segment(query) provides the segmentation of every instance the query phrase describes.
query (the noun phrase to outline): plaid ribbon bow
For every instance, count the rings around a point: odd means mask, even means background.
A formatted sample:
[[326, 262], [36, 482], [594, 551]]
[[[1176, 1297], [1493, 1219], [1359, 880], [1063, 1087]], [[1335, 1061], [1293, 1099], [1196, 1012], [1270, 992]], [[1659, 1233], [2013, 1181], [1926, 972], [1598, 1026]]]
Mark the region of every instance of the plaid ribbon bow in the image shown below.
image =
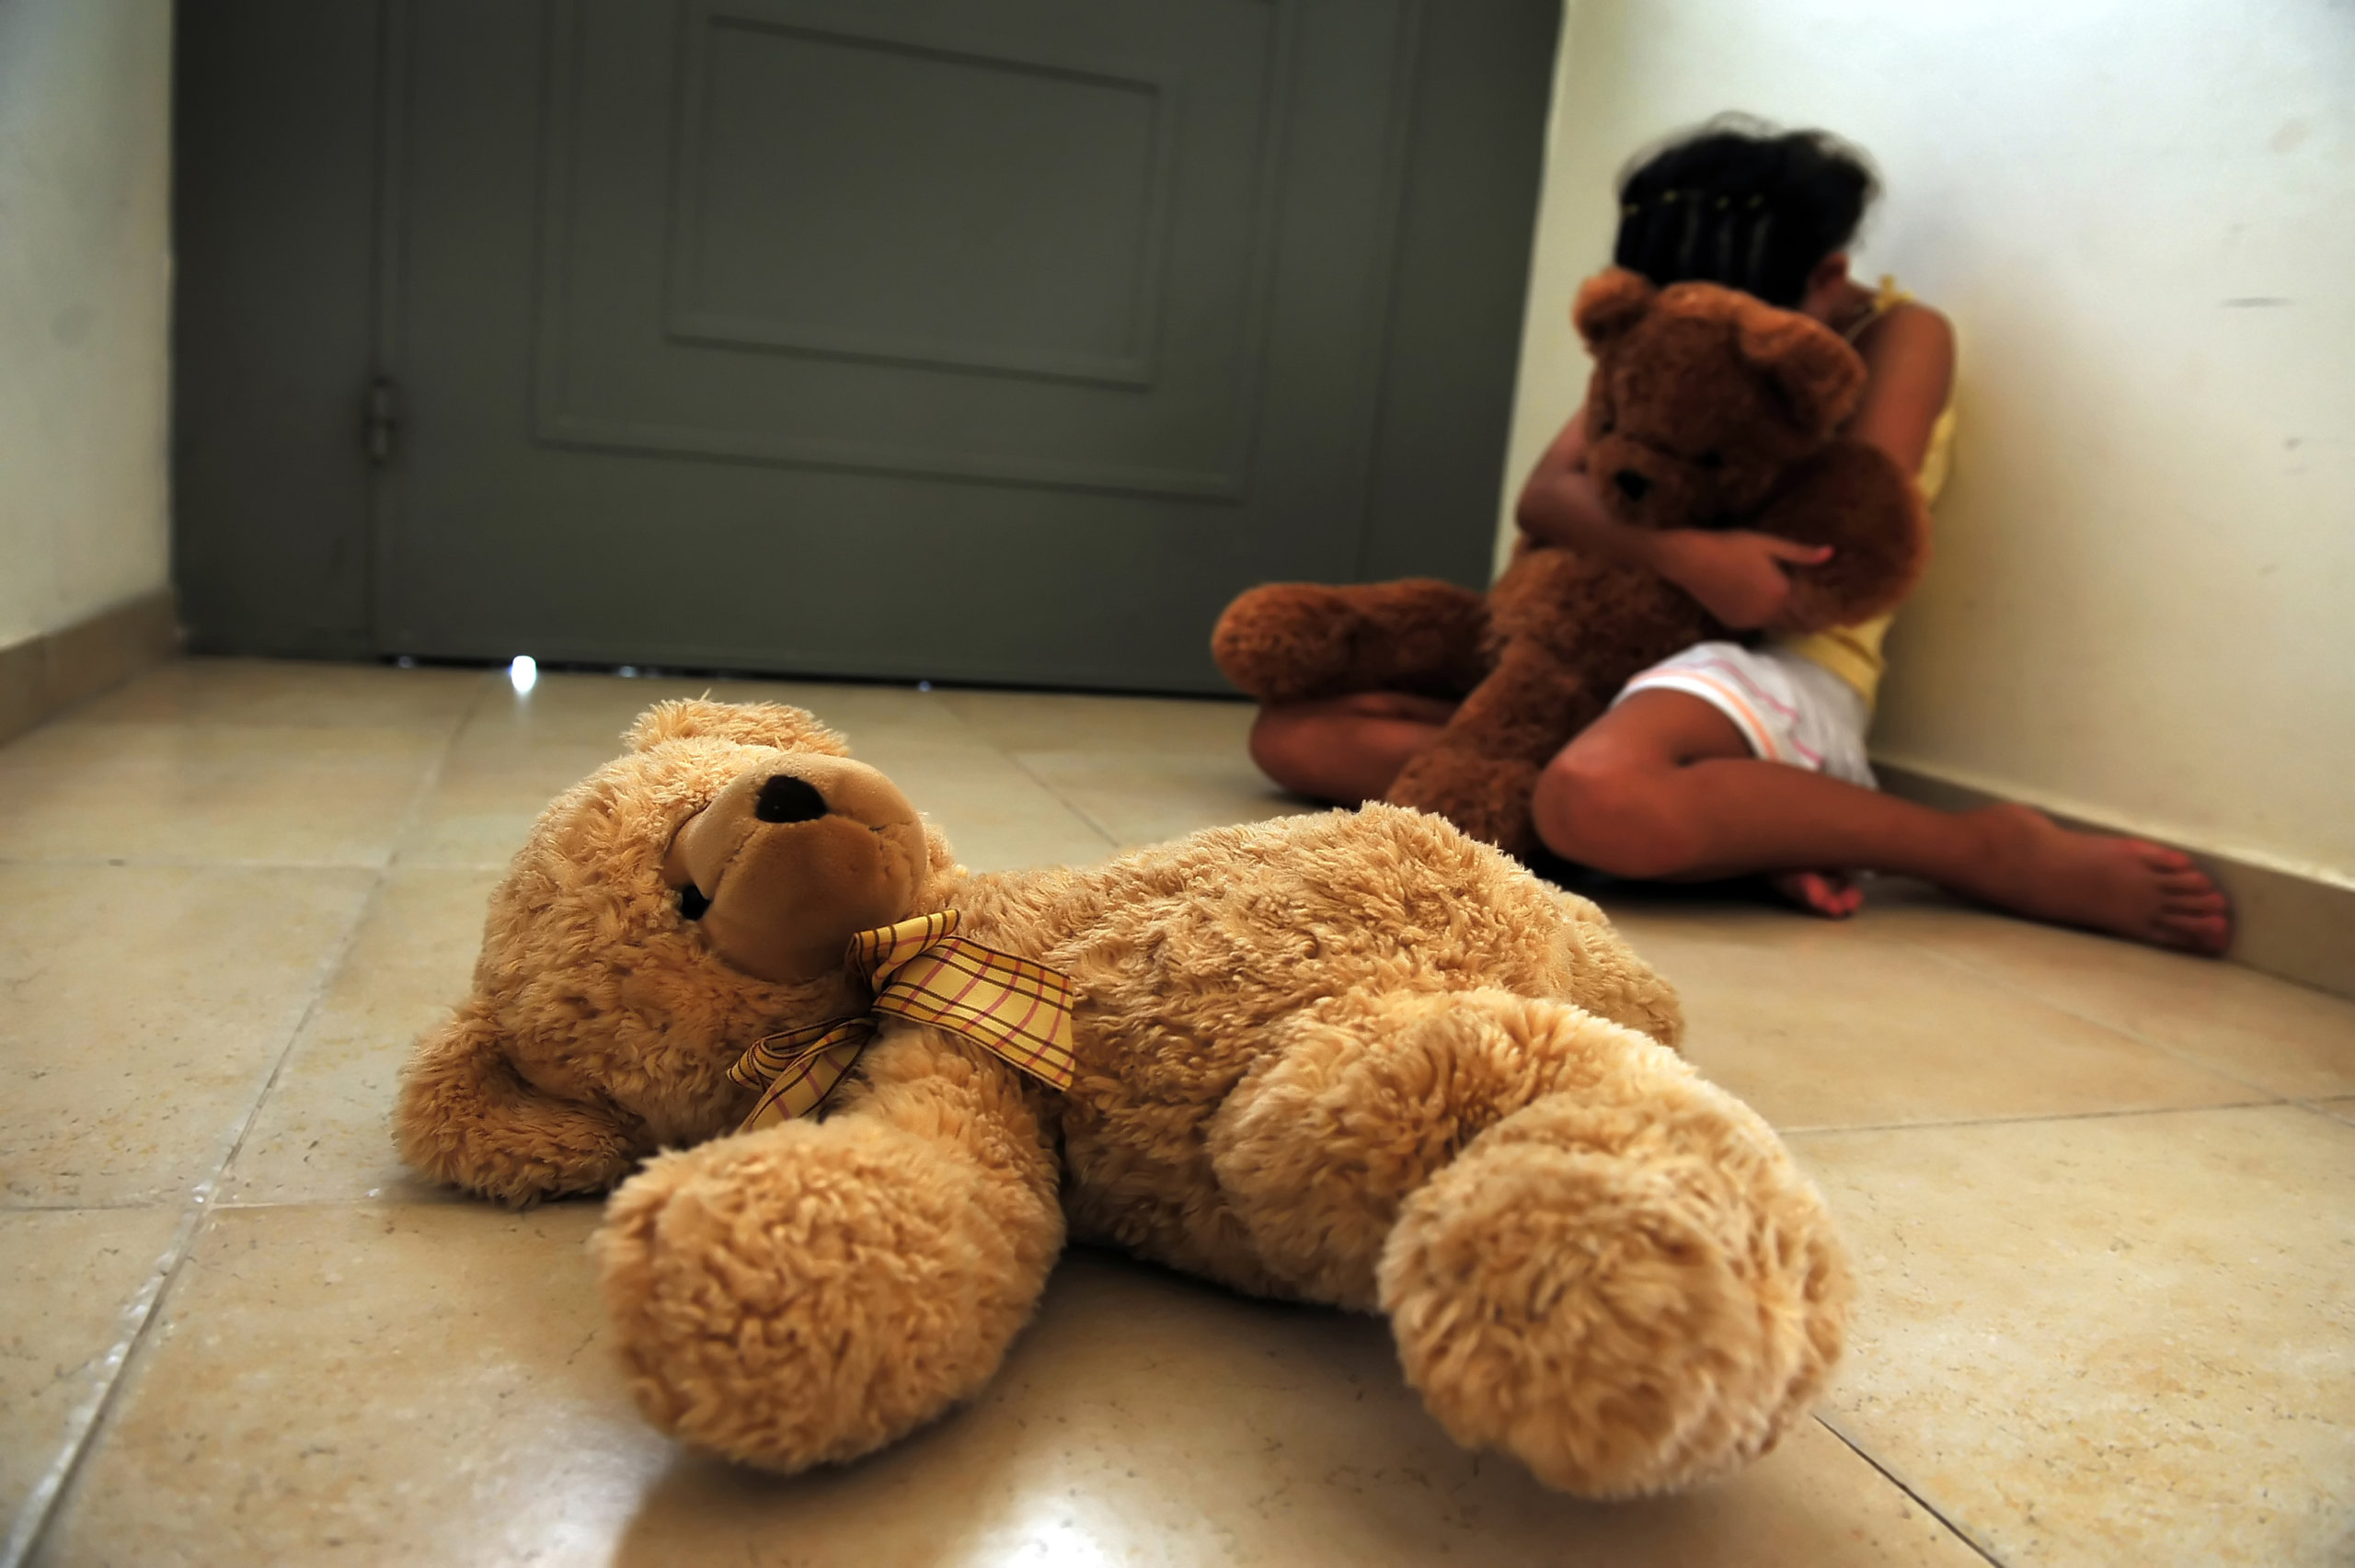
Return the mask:
[[1074, 995], [1069, 979], [1056, 969], [955, 935], [960, 918], [953, 909], [858, 933], [851, 939], [847, 959], [865, 974], [875, 996], [870, 1012], [775, 1034], [755, 1043], [728, 1071], [732, 1082], [763, 1093], [738, 1130], [744, 1131], [815, 1113], [851, 1068], [886, 1015], [942, 1028], [993, 1051], [1008, 1063], [1057, 1089], [1070, 1090], [1075, 1076], [1072, 1027]]

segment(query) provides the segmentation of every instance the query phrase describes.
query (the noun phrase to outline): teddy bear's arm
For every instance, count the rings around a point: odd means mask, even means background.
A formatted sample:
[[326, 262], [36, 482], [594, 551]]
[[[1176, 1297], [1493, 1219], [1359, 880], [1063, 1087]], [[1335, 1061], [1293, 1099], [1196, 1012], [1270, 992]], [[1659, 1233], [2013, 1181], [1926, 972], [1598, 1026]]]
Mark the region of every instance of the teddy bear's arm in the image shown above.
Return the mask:
[[928, 1029], [900, 1025], [880, 1036], [860, 1059], [863, 1079], [823, 1120], [798, 1119], [653, 1159], [615, 1196], [598, 1242], [603, 1291], [635, 1398], [652, 1422], [696, 1447], [778, 1472], [851, 1459], [889, 1444], [982, 1389], [1031, 1311], [1063, 1241], [1059, 1165], [1032, 1093], [1005, 1064]]
[[653, 1146], [642, 1124], [613, 1104], [559, 1098], [538, 1090], [519, 1072], [493, 1020], [471, 1005], [422, 1039], [404, 1076], [395, 1119], [395, 1139], [406, 1162], [427, 1176], [519, 1207], [562, 1195], [605, 1191]]
[[1306, 1298], [1388, 1312], [1406, 1374], [1459, 1442], [1513, 1452], [1546, 1483], [1591, 1496], [1627, 1495], [1699, 1482], [1758, 1455], [1805, 1415], [1841, 1346], [1849, 1287], [1846, 1265], [1821, 1199], [1764, 1123], [1655, 1041], [1562, 1002], [1492, 990], [1414, 994], [1377, 990], [1343, 993], [1301, 1018], [1221, 1110], [1209, 1141], [1221, 1187], [1272, 1270]]

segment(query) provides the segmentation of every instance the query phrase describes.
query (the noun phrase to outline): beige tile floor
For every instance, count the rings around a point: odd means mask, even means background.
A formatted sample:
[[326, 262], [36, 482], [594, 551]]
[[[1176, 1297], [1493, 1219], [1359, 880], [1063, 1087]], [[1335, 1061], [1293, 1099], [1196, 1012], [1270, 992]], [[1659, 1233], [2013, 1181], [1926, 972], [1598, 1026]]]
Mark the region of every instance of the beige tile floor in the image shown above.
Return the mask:
[[[14, 1520], [0, 1562], [479, 1564], [2350, 1563], [2355, 1551], [2355, 1006], [2238, 970], [1995, 919], [1892, 884], [1843, 927], [1729, 899], [1629, 893], [1605, 901], [1689, 999], [1694, 1059], [1785, 1128], [1840, 1213], [1864, 1279], [1852, 1355], [1818, 1422], [1740, 1479], [1691, 1495], [1615, 1507], [1576, 1504], [1452, 1447], [1402, 1386], [1380, 1323], [1236, 1298], [1098, 1253], [1073, 1256], [995, 1386], [976, 1405], [867, 1464], [784, 1482], [683, 1456], [635, 1420], [606, 1357], [581, 1248], [597, 1209], [567, 1203], [517, 1217], [421, 1187], [391, 1159], [384, 1116], [405, 1046], [463, 987], [485, 894], [539, 805], [613, 751], [616, 731], [643, 703], [698, 683], [552, 675], [523, 699], [497, 674], [188, 660], [0, 750], [0, 1521]], [[937, 817], [977, 866], [1085, 859], [1198, 826], [1288, 810], [1242, 760], [1243, 710], [1231, 704], [849, 687], [724, 685], [815, 707]]]

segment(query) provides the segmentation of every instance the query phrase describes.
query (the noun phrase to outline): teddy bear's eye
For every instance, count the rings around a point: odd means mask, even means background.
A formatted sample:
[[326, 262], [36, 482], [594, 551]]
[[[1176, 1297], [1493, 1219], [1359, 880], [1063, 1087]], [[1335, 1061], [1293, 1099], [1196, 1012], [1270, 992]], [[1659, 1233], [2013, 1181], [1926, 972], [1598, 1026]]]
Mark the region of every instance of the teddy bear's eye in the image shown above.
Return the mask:
[[689, 921], [700, 920], [709, 908], [710, 900], [692, 882], [678, 889], [680, 914]]
[[1696, 465], [1705, 470], [1716, 470], [1722, 467], [1725, 460], [1722, 452], [1713, 449], [1699, 453], [1694, 460]]

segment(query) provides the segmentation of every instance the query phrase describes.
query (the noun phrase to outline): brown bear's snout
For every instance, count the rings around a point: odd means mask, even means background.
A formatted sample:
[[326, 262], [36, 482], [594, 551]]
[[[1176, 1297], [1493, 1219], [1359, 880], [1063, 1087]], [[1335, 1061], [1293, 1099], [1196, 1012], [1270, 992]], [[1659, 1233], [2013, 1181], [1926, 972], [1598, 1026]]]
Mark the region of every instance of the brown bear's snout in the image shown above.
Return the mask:
[[1652, 486], [1653, 481], [1639, 472], [1630, 468], [1621, 468], [1613, 476], [1613, 483], [1630, 502], [1640, 501]]
[[759, 821], [775, 824], [789, 824], [814, 820], [827, 815], [829, 807], [821, 793], [807, 780], [781, 773], [769, 778], [762, 786], [754, 805], [754, 816]]

